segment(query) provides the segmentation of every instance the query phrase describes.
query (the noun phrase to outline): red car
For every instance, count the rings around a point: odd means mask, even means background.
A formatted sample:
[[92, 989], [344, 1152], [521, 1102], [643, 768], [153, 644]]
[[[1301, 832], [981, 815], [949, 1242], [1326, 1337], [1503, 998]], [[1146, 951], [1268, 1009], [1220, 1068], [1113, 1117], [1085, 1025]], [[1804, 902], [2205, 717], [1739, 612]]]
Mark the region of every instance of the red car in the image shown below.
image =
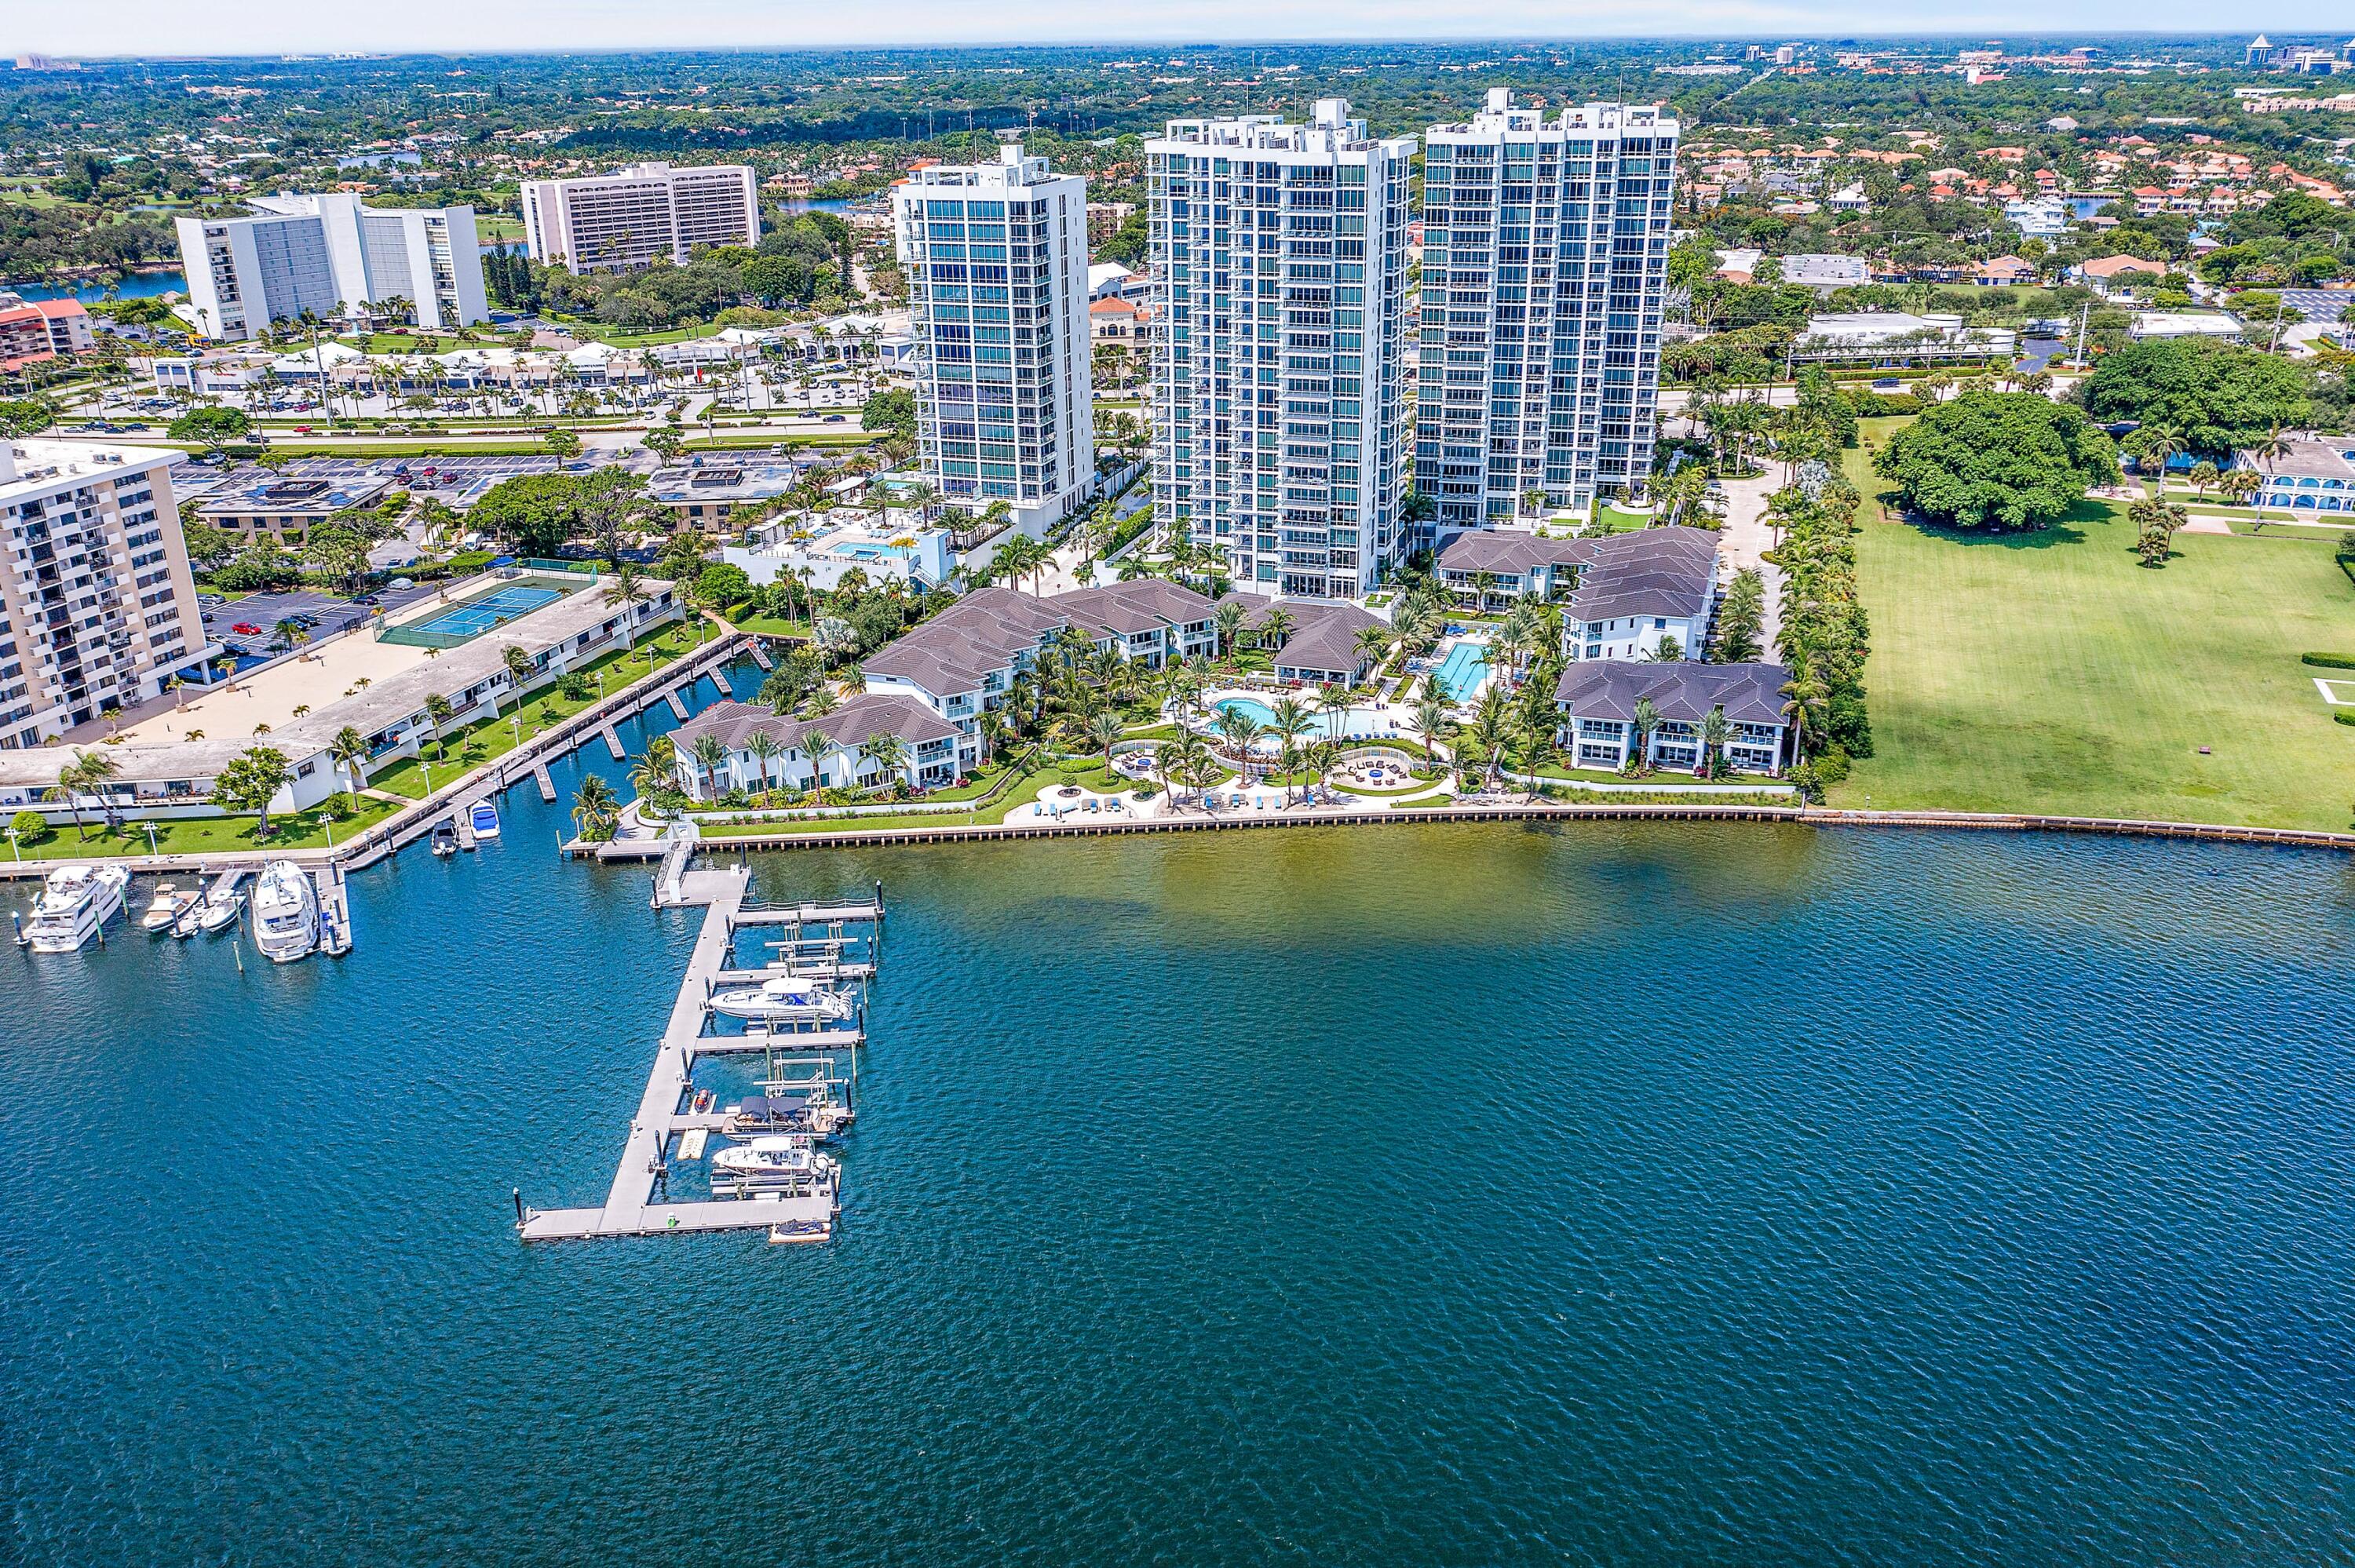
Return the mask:
[[261, 628], [250, 622], [240, 622], [233, 625], [232, 630], [236, 634], [246, 636], [257, 636], [261, 634]]

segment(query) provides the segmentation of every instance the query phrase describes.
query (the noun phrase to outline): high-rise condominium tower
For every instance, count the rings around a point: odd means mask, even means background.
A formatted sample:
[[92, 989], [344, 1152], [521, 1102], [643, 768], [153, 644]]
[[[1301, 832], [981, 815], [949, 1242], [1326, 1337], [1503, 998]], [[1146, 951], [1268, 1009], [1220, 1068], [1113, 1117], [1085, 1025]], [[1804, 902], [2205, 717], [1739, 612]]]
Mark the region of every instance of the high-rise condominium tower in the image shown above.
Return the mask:
[[488, 319], [473, 208], [464, 206], [442, 208], [371, 208], [349, 192], [255, 197], [251, 216], [175, 220], [192, 309], [205, 335], [237, 341], [266, 333], [272, 323], [311, 313], [323, 321], [390, 300], [406, 300], [416, 324], [436, 329], [477, 323]]
[[654, 162], [628, 166], [610, 175], [523, 182], [520, 192], [527, 252], [535, 260], [564, 263], [576, 272], [635, 269], [659, 257], [684, 265], [697, 249], [719, 245], [752, 245], [761, 235], [757, 182], [751, 166], [720, 164], [682, 167]]
[[207, 641], [173, 497], [168, 468], [181, 454], [167, 450], [51, 441], [0, 441], [0, 750], [37, 746], [74, 726], [157, 696], [174, 673], [199, 665], [220, 650]]
[[1651, 464], [1678, 122], [1656, 107], [1598, 103], [1567, 109], [1553, 120], [1511, 105], [1508, 91], [1496, 89], [1470, 122], [1432, 126], [1426, 143], [1416, 487], [1436, 503], [1437, 527], [1460, 527], [1525, 514], [1533, 492], [1550, 506], [1574, 506], [1644, 481]]
[[1161, 516], [1222, 556], [1241, 587], [1290, 597], [1359, 598], [1400, 553], [1411, 414], [1404, 395], [1408, 184], [1413, 138], [1373, 139], [1342, 100], [1323, 100], [1306, 126], [1264, 117], [1174, 122], [1146, 146], [1151, 209], [1156, 505]]
[[1002, 499], [1012, 507], [1018, 527], [1035, 537], [1091, 493], [1094, 471], [1085, 180], [1050, 173], [1048, 162], [1009, 143], [996, 164], [920, 168], [894, 194], [897, 251], [909, 280], [920, 441], [926, 473], [951, 503], [979, 511]]

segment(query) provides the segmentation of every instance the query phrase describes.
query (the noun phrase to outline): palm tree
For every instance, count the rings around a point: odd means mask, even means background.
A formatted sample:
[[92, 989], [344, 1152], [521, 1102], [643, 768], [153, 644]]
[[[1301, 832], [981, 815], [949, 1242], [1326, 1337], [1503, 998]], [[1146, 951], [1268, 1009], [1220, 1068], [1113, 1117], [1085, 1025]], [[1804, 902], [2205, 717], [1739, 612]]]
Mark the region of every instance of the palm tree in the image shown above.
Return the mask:
[[1505, 748], [1514, 728], [1508, 701], [1500, 686], [1491, 685], [1483, 695], [1464, 736], [1481, 763], [1481, 786], [1484, 790], [1502, 762]]
[[365, 737], [356, 727], [347, 726], [340, 729], [334, 738], [329, 748], [332, 760], [343, 768], [350, 783], [349, 799], [353, 809], [357, 810], [358, 791], [366, 786], [366, 766], [371, 755]]
[[519, 707], [522, 701], [525, 683], [536, 671], [537, 667], [531, 656], [517, 646], [510, 644], [502, 648], [502, 659], [510, 679], [511, 685]]
[[442, 736], [442, 728], [455, 714], [451, 699], [440, 693], [428, 695], [425, 705], [426, 713], [437, 747], [437, 754], [440, 758], [446, 759], [446, 747]]
[[273, 639], [292, 650], [310, 641], [312, 638], [309, 630], [299, 620], [290, 618], [278, 620], [272, 627]]
[[716, 802], [720, 793], [719, 783], [719, 769], [728, 764], [729, 757], [728, 747], [715, 735], [707, 733], [695, 738], [690, 748], [690, 755], [702, 770], [707, 782], [709, 800]]
[[1444, 741], [1450, 724], [1447, 705], [1433, 695], [1426, 694], [1416, 705], [1413, 715], [1415, 726], [1424, 737], [1425, 745], [1434, 761], [1438, 758], [1438, 746]]
[[881, 787], [888, 781], [895, 780], [907, 758], [907, 748], [899, 736], [887, 733], [878, 732], [868, 736], [860, 747], [865, 756], [875, 764], [878, 771], [877, 786]]
[[1634, 759], [1640, 767], [1648, 768], [1651, 761], [1653, 738], [1662, 723], [1662, 715], [1648, 697], [1638, 698], [1633, 708], [1633, 721], [1638, 738], [1638, 746]]
[[1297, 627], [1297, 620], [1279, 604], [1271, 604], [1262, 615], [1256, 631], [1255, 641], [1260, 648], [1272, 653], [1281, 648]]
[[1313, 779], [1316, 789], [1329, 789], [1329, 775], [1341, 755], [1341, 744], [1337, 738], [1326, 737], [1312, 742], [1303, 750], [1302, 762]]
[[1476, 601], [1476, 610], [1486, 613], [1489, 597], [1497, 586], [1497, 579], [1495, 573], [1485, 568], [1473, 572], [1471, 580]]
[[1706, 777], [1715, 778], [1719, 771], [1719, 760], [1731, 736], [1732, 727], [1721, 705], [1713, 705], [1702, 722], [1700, 728], [1702, 746], [1701, 764]]
[[2147, 482], [2151, 495], [2156, 496], [2163, 492], [2168, 464], [2183, 448], [2181, 432], [2173, 426], [2150, 425], [2137, 430], [2131, 440], [2131, 450], [2139, 460], [2151, 465]]
[[1361, 629], [1355, 639], [1355, 651], [1360, 660], [1369, 664], [1378, 675], [1383, 661], [1387, 658], [1394, 640], [1393, 633], [1387, 626], [1369, 625]]
[[1164, 773], [1165, 785], [1173, 788], [1178, 782], [1193, 783], [1198, 790], [1206, 784], [1215, 765], [1209, 749], [1200, 736], [1190, 730], [1182, 730], [1176, 737], [1161, 744], [1156, 759]]
[[[2250, 456], [2262, 467], [2268, 485], [2277, 461], [2289, 453], [2290, 447], [2281, 435], [2278, 424], [2270, 427], [2265, 439], [2250, 448]], [[2261, 486], [2256, 493], [2256, 522], [2254, 531], [2260, 532], [2264, 522], [2264, 487]]]
[[608, 601], [617, 603], [623, 609], [625, 620], [625, 646], [634, 647], [637, 629], [636, 607], [647, 600], [648, 593], [641, 576], [634, 565], [627, 562], [616, 562], [607, 591]]
[[1240, 599], [1229, 599], [1218, 604], [1213, 610], [1212, 620], [1216, 645], [1221, 656], [1231, 653], [1238, 634], [1249, 613], [1247, 607]]
[[591, 842], [601, 842], [613, 838], [619, 818], [619, 800], [612, 789], [602, 777], [592, 773], [586, 777], [576, 794], [576, 800], [571, 815], [581, 837]]
[[1517, 728], [1520, 767], [1528, 783], [1528, 798], [1534, 801], [1540, 792], [1541, 769], [1561, 756], [1555, 726], [1545, 718], [1533, 721], [1529, 714], [1524, 713]]
[[762, 792], [765, 795], [770, 791], [770, 762], [783, 749], [777, 739], [767, 728], [755, 728], [746, 738], [746, 747], [756, 759], [760, 772]]
[[1109, 773], [1112, 768], [1112, 747], [1120, 738], [1125, 728], [1117, 713], [1107, 707], [1094, 712], [1086, 724], [1086, 736], [1102, 753], [1105, 770]]
[[677, 755], [675, 743], [667, 736], [659, 736], [651, 740], [645, 750], [633, 759], [627, 780], [642, 801], [678, 789]]
[[1252, 743], [1262, 732], [1262, 726], [1238, 705], [1231, 704], [1218, 711], [1213, 726], [1229, 750], [1238, 760], [1239, 768], [1247, 780], [1250, 776]]
[[835, 712], [840, 705], [840, 700], [830, 686], [822, 685], [812, 694], [802, 705], [803, 715], [809, 718], [822, 718]]
[[94, 757], [91, 753], [77, 752], [73, 759], [60, 767], [57, 784], [44, 790], [42, 798], [46, 803], [67, 803], [80, 839], [86, 842], [87, 832], [79, 813], [79, 794], [86, 785], [91, 782], [88, 769]]
[[[1295, 698], [1287, 695], [1279, 699], [1271, 711], [1269, 731], [1278, 736], [1282, 750], [1284, 770], [1287, 776], [1293, 772], [1298, 744], [1301, 738], [1314, 728], [1314, 719], [1306, 706]], [[1286, 782], [1286, 798], [1288, 802], [1290, 784]]]

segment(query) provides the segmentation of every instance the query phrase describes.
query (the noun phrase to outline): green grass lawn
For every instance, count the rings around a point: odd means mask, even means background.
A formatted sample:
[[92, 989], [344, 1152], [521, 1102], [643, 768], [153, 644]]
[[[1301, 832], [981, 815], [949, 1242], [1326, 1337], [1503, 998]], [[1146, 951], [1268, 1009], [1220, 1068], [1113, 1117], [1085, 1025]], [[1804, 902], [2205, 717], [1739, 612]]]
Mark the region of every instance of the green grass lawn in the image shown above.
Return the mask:
[[[615, 649], [581, 668], [591, 679], [591, 694], [583, 699], [566, 698], [552, 685], [529, 694], [519, 710], [510, 704], [497, 717], [484, 717], [449, 732], [446, 747], [425, 742], [426, 762], [408, 758], [370, 777], [370, 786], [416, 800], [426, 797], [429, 777], [438, 788], [505, 754], [600, 701], [594, 678], [602, 670], [607, 695], [685, 655], [696, 646], [681, 630], [673, 627], [626, 654]], [[520, 715], [520, 729], [509, 718]]]
[[[2333, 565], [2330, 543], [2271, 532], [2260, 538], [2179, 534], [2164, 569], [2141, 567], [2122, 505], [2087, 502], [2065, 522], [2041, 533], [1982, 538], [1882, 521], [1870, 501], [1857, 542], [1860, 595], [1871, 620], [1872, 655], [1866, 674], [1876, 749], [1831, 796], [1834, 805], [2045, 812], [2345, 830], [2355, 784], [2355, 733], [2334, 724], [2298, 655], [2355, 643], [2355, 585]], [[1881, 489], [1851, 451], [1849, 470], [1870, 497]]]
[[753, 635], [806, 641], [810, 636], [810, 627], [805, 620], [786, 618], [766, 613], [751, 614], [746, 613], [730, 616], [730, 624], [737, 630]]
[[[1051, 767], [1017, 782], [1003, 797], [975, 811], [911, 811], [728, 824], [706, 824], [702, 830], [704, 837], [757, 836], [776, 833], [808, 833], [1001, 823], [1018, 809], [1028, 808], [1044, 791], [1060, 788], [1064, 780], [1061, 768]], [[1105, 771], [1098, 765], [1075, 769], [1072, 780], [1079, 788], [1101, 793], [1135, 789], [1135, 781]], [[938, 801], [943, 796], [937, 793], [929, 799]]]
[[[341, 816], [328, 827], [320, 826], [318, 810], [272, 818], [272, 832], [267, 840], [258, 839], [259, 817], [231, 816], [182, 820], [156, 824], [155, 850], [162, 854], [277, 851], [323, 848], [346, 842], [400, 810], [395, 803], [361, 797], [358, 811]], [[43, 842], [24, 845], [24, 860], [93, 858], [137, 861], [149, 856], [149, 837], [144, 826], [129, 823], [118, 832], [111, 832], [93, 821], [86, 841], [70, 823], [54, 831]], [[339, 795], [336, 810], [343, 810]]]

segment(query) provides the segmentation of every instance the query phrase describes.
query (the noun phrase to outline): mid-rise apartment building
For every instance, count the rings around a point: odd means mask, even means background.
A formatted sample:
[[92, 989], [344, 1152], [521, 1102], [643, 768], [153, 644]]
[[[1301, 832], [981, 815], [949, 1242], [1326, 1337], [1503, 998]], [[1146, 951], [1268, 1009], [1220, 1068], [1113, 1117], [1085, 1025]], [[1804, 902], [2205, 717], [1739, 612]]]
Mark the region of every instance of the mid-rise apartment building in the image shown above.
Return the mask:
[[643, 268], [657, 257], [684, 264], [696, 250], [712, 246], [753, 244], [760, 237], [759, 187], [751, 167], [737, 164], [674, 167], [666, 163], [650, 162], [628, 166], [609, 175], [524, 182], [520, 192], [528, 255], [544, 264], [563, 263], [576, 273]]
[[1652, 460], [1678, 122], [1660, 108], [1601, 102], [1568, 108], [1553, 119], [1512, 105], [1507, 90], [1491, 90], [1483, 111], [1467, 122], [1432, 126], [1426, 144], [1415, 484], [1437, 507], [1417, 545], [1431, 545], [1438, 532], [1525, 514], [1532, 499], [1549, 507], [1583, 506], [1598, 496], [1643, 486]]
[[228, 218], [179, 218], [176, 223], [192, 310], [205, 336], [243, 340], [265, 333], [272, 323], [312, 314], [324, 322], [391, 301], [405, 301], [415, 325], [435, 329], [477, 323], [488, 318], [473, 207], [376, 209], [348, 192], [255, 197], [251, 215]]
[[1151, 228], [1155, 500], [1159, 515], [1223, 557], [1237, 583], [1288, 598], [1357, 598], [1370, 590], [1401, 550], [1412, 413], [1404, 392], [1408, 197], [1412, 137], [1374, 139], [1338, 99], [1319, 101], [1308, 125], [1262, 116], [1172, 122], [1146, 144]]
[[315, 196], [254, 196], [255, 212], [229, 219], [177, 219], [180, 267], [188, 273], [188, 303], [204, 335], [240, 340], [269, 331], [270, 323], [308, 313], [324, 321], [403, 298], [419, 327], [463, 327], [491, 315], [483, 295], [483, 255], [474, 235], [474, 207], [369, 207], [350, 193], [332, 191]]
[[0, 749], [37, 746], [65, 729], [156, 696], [172, 674], [202, 662], [219, 651], [205, 638], [168, 476], [179, 452], [51, 441], [0, 442]]
[[1013, 508], [1018, 527], [1034, 537], [1092, 493], [1094, 471], [1086, 187], [1082, 177], [1050, 174], [1047, 161], [1009, 143], [996, 164], [928, 166], [915, 171], [893, 196], [897, 251], [909, 282], [920, 444], [924, 471], [950, 503], [977, 511], [1003, 500]]
[[27, 301], [12, 291], [0, 291], [0, 371], [12, 372], [28, 366], [91, 350], [96, 344], [87, 311], [75, 300]]

